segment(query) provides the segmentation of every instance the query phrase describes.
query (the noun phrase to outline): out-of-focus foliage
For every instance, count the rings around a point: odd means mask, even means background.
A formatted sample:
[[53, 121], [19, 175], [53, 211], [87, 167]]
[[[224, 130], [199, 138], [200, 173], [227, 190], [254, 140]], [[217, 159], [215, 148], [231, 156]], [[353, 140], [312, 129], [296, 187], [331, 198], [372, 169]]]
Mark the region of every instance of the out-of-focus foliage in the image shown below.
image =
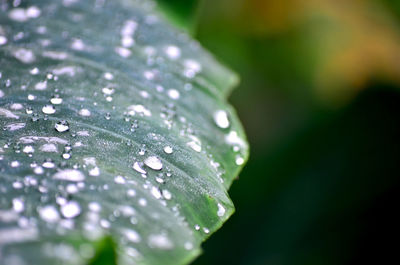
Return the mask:
[[[237, 57], [236, 60], [249, 60], [277, 87], [293, 90], [298, 97], [312, 97], [316, 102], [337, 106], [347, 102], [372, 80], [380, 78], [400, 85], [400, 36], [394, 15], [381, 2], [364, 0], [350, 1], [318, 0], [303, 1], [297, 0], [223, 0], [219, 1], [206, 1], [199, 33], [199, 37], [225, 50], [220, 52], [222, 57]], [[301, 96], [297, 90], [301, 86]], [[241, 53], [239, 58], [237, 52]]]
[[205, 243], [205, 253], [193, 264], [198, 265], [227, 264], [236, 265], [359, 264], [365, 262], [388, 263], [397, 258], [396, 246], [391, 243], [400, 235], [397, 213], [399, 187], [399, 145], [400, 121], [397, 114], [400, 110], [399, 78], [400, 32], [400, 2], [395, 0], [318, 0], [303, 1], [297, 0], [206, 0], [198, 24], [197, 39], [236, 70], [241, 77], [240, 88], [233, 93], [231, 99], [243, 121], [252, 147], [251, 159], [230, 192], [237, 209], [236, 213], [212, 239]]

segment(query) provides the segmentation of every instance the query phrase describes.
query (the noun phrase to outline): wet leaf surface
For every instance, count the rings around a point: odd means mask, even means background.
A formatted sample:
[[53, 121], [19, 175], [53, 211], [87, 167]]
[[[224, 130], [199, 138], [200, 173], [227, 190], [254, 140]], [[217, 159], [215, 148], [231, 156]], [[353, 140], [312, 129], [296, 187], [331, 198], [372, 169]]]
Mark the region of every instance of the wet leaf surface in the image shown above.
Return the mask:
[[233, 110], [226, 102], [226, 98], [237, 78], [185, 34], [173, 29], [158, 12], [152, 1], [80, 1], [72, 0], [56, 1], [0, 1], [0, 146], [0, 264], [87, 264], [95, 261], [99, 249], [104, 251], [105, 238], [112, 238], [116, 245], [117, 264], [183, 264], [189, 262], [200, 253], [200, 244], [230, 216], [234, 209], [226, 191], [248, 157], [247, 143], [241, 126]]

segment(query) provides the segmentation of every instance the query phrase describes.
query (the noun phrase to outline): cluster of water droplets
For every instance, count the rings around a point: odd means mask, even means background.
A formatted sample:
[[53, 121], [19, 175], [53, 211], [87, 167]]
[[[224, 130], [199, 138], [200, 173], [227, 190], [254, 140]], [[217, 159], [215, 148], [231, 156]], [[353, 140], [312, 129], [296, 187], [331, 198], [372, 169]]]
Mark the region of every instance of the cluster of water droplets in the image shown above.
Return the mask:
[[[90, 21], [91, 17], [67, 11], [79, 1], [65, 0], [61, 4], [48, 2], [48, 6], [27, 6], [18, 1], [11, 1], [0, 14], [10, 20], [10, 26], [0, 24], [0, 49], [4, 49], [9, 65], [0, 64], [0, 124], [2, 128], [0, 142], [0, 225], [6, 224], [7, 228], [0, 228], [0, 246], [36, 240], [50, 231], [60, 237], [79, 230], [87, 240], [96, 240], [109, 233], [126, 249], [125, 255], [136, 259], [145, 258], [148, 249], [166, 251], [182, 248], [189, 252], [199, 245], [203, 237], [215, 229], [215, 223], [228, 217], [229, 201], [218, 182], [224, 182], [227, 170], [244, 163], [247, 148], [229, 111], [215, 105], [214, 89], [202, 76], [205, 69], [200, 57], [194, 57], [196, 43], [189, 43], [193, 51], [182, 46], [188, 42], [186, 35], [173, 32], [173, 37], [159, 42], [150, 36], [148, 40], [143, 36], [161, 23], [156, 15], [140, 14], [149, 7], [145, 4], [137, 4], [144, 10], [130, 15], [119, 6], [122, 18], [110, 21], [114, 31], [101, 34], [96, 31], [78, 35], [63, 29], [65, 24], [74, 25]], [[59, 245], [48, 242], [44, 248], [48, 255], [63, 259], [69, 256], [72, 260], [87, 259], [94, 255], [94, 250], [89, 244], [82, 244], [79, 250], [68, 244]], [[54, 15], [68, 13], [68, 22], [49, 23], [40, 19], [47, 14]], [[197, 207], [208, 207], [211, 197], [214, 219], [191, 210]], [[94, 14], [108, 10], [103, 1], [94, 1]], [[35, 38], [37, 48], [27, 45], [18, 45]], [[213, 92], [205, 93], [197, 88], [203, 84]], [[225, 150], [226, 157], [221, 157], [219, 148]], [[196, 100], [207, 102], [207, 105], [197, 105]], [[202, 180], [201, 174], [207, 175], [207, 181]], [[120, 4], [110, 3], [113, 8]]]

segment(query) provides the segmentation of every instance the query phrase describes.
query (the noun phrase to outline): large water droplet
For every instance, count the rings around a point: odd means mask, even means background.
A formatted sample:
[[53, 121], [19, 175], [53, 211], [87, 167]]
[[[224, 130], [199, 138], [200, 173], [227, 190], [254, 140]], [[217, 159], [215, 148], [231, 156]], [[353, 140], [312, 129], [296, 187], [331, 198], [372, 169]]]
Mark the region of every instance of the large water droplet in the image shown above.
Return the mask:
[[161, 170], [163, 166], [161, 160], [155, 156], [149, 156], [151, 157], [147, 157], [144, 161], [144, 164], [149, 167], [153, 169], [154, 170]]

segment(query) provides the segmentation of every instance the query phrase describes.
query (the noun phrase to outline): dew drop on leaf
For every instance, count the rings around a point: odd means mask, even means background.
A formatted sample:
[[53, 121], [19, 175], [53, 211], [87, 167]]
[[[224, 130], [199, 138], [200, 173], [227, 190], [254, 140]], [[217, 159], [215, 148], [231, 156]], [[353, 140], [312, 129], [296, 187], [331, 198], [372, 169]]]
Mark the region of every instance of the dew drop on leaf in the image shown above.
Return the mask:
[[55, 125], [55, 130], [58, 132], [65, 132], [69, 131], [69, 124], [66, 120], [62, 120], [58, 122]]
[[217, 126], [223, 129], [229, 128], [230, 124], [227, 113], [223, 110], [217, 110], [214, 114], [214, 120]]
[[151, 157], [147, 157], [144, 161], [144, 164], [154, 170], [161, 170], [163, 167], [163, 165], [161, 161], [158, 157], [154, 156], [149, 156]]
[[81, 208], [79, 204], [75, 201], [71, 201], [61, 206], [61, 211], [62, 215], [66, 218], [73, 218], [79, 215], [81, 211]]

